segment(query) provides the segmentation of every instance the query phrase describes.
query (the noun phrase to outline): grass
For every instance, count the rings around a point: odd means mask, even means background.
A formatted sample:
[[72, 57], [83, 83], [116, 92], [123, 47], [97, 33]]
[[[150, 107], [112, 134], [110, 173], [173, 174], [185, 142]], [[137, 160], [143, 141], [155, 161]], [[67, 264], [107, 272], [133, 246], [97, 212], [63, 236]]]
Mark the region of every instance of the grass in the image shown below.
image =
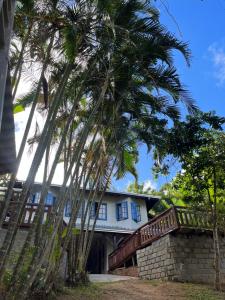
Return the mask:
[[[100, 284], [93, 284], [93, 283], [91, 284], [78, 286], [78, 287], [72, 289], [68, 288], [67, 287], [64, 291], [64, 295], [68, 296], [68, 299], [74, 300], [72, 299], [80, 300], [84, 300], [88, 299], [93, 300], [97, 300], [101, 294], [102, 293]], [[66, 296], [65, 299], [67, 299]]]
[[185, 286], [187, 298], [187, 300], [223, 300], [225, 299], [225, 295], [224, 293], [215, 291], [214, 289], [207, 286], [202, 285], [190, 284], [186, 284]]
[[[177, 294], [177, 299], [190, 300], [225, 300], [225, 293], [215, 291], [214, 289], [206, 285], [183, 283], [168, 283], [156, 280], [150, 281], [143, 280], [136, 283], [138, 288], [138, 284], [143, 284], [143, 288], [150, 288], [149, 292], [153, 291], [153, 294], [159, 296], [161, 289], [168, 289], [168, 293]], [[76, 287], [72, 289], [68, 288], [64, 289], [63, 294], [56, 299], [58, 300], [96, 300], [107, 299], [107, 295], [113, 296], [115, 292], [113, 289], [117, 283], [92, 283], [90, 284]], [[118, 292], [118, 287], [117, 285], [117, 299], [121, 299], [119, 297], [124, 297], [123, 291], [121, 291], [121, 296]], [[131, 296], [129, 299], [137, 299]], [[134, 293], [135, 291], [135, 285], [134, 287]], [[159, 299], [163, 299], [160, 296]], [[107, 294], [105, 293], [107, 289]], [[154, 300], [154, 298], [151, 299]]]

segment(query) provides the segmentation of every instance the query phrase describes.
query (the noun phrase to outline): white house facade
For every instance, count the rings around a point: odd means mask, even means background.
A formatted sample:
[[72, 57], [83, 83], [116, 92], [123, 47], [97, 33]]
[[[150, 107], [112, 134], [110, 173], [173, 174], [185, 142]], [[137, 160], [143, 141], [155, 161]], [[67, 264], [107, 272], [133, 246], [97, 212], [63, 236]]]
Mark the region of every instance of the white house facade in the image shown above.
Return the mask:
[[[122, 240], [148, 221], [148, 212], [160, 198], [156, 196], [145, 195], [122, 192], [107, 191], [104, 196], [101, 203], [96, 223], [94, 236], [92, 245], [87, 265], [87, 270], [91, 273], [107, 273], [108, 269], [108, 255], [115, 249]], [[49, 190], [48, 194], [45, 201], [46, 205], [54, 205], [55, 201], [57, 201], [57, 196], [60, 190], [60, 186], [56, 185], [52, 185]], [[34, 186], [32, 193], [30, 197], [30, 202], [34, 203], [38, 203], [40, 198], [41, 184], [37, 183]], [[91, 212], [92, 220], [91, 218], [90, 225], [93, 224], [98, 209], [99, 201], [97, 196], [95, 202], [92, 203]], [[64, 211], [64, 219], [65, 223], [68, 223], [70, 218], [70, 201], [68, 201]], [[79, 212], [75, 227], [80, 228], [81, 222], [80, 214], [83, 212]], [[88, 197], [88, 191], [84, 191], [87, 195], [86, 200]]]

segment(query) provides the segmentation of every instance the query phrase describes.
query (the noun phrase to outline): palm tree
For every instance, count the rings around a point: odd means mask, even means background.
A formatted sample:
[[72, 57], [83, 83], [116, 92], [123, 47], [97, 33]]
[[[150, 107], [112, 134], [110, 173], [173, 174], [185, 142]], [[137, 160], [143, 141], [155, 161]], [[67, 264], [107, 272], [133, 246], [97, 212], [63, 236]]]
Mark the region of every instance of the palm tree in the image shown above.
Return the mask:
[[[44, 269], [45, 261], [52, 257], [62, 230], [63, 212], [69, 192], [74, 190], [74, 198], [84, 200], [80, 192], [83, 177], [87, 183], [91, 181], [91, 175], [96, 168], [98, 173], [94, 179], [93, 192], [90, 203], [100, 185], [103, 192], [108, 186], [108, 181], [112, 173], [122, 176], [127, 169], [135, 174], [134, 165], [138, 156], [138, 143], [145, 143], [149, 149], [157, 148], [168, 129], [168, 120], [176, 121], [179, 117], [179, 110], [176, 104], [180, 101], [185, 102], [190, 110], [195, 108], [180, 81], [173, 63], [172, 50], [178, 50], [183, 54], [188, 63], [190, 54], [186, 44], [180, 42], [160, 24], [157, 13], [148, 1], [144, 2], [139, 0], [117, 1], [108, 2], [104, 1], [79, 0], [75, 2], [74, 8], [70, 5], [65, 6], [60, 0], [55, 11], [56, 16], [47, 10], [39, 10], [34, 17], [38, 20], [42, 20], [44, 25], [48, 19], [49, 29], [54, 28], [57, 38], [54, 48], [55, 52], [58, 56], [56, 62], [51, 61], [50, 74], [49, 78], [53, 79], [55, 69], [60, 75], [55, 83], [50, 95], [49, 107], [44, 128], [40, 136], [32, 165], [19, 200], [21, 205], [17, 212], [14, 224], [10, 225], [2, 249], [1, 266], [6, 263], [15, 238], [17, 225], [20, 221], [26, 201], [32, 188], [37, 169], [47, 149], [54, 137], [55, 130], [59, 124], [63, 125], [59, 132], [59, 142], [54, 162], [50, 168], [48, 178], [43, 186], [41, 198], [43, 202], [57, 165], [69, 144], [70, 148], [65, 169], [64, 180], [55, 209], [46, 226], [40, 233], [39, 228], [42, 210], [33, 225], [33, 232], [40, 237], [41, 243], [36, 247], [29, 265], [27, 275], [23, 283], [17, 283], [15, 290], [21, 299], [26, 299], [34, 287], [34, 283], [39, 282], [43, 277], [39, 270], [44, 271], [45, 283], [48, 282], [49, 274], [55, 274], [52, 265]], [[97, 155], [93, 155], [90, 165], [87, 159], [87, 144], [91, 137], [96, 142], [101, 135], [107, 150], [102, 158], [105, 166], [110, 165], [110, 171], [104, 184], [100, 184], [104, 174], [99, 166], [99, 160]], [[93, 226], [91, 235], [84, 235], [79, 249], [85, 249], [85, 256], [82, 263], [84, 269], [94, 230]], [[78, 207], [74, 205], [69, 229], [65, 238], [68, 243], [72, 235], [72, 221], [76, 221], [76, 211]], [[78, 108], [85, 97], [87, 105], [81, 112]], [[62, 111], [68, 117], [62, 122], [58, 122]], [[68, 131], [72, 139], [69, 143]], [[83, 158], [84, 162], [80, 168], [80, 163]], [[25, 258], [25, 250], [21, 262]], [[34, 94], [39, 96], [40, 92]]]

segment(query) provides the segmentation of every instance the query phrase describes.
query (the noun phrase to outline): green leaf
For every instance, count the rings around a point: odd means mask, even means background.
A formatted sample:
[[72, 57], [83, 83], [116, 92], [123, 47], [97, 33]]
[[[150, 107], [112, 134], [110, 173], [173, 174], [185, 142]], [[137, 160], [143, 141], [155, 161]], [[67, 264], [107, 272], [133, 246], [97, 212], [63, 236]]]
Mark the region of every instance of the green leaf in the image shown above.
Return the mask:
[[17, 106], [17, 103], [14, 107], [13, 112], [15, 114], [22, 112], [25, 110], [23, 106], [19, 104]]
[[62, 231], [62, 236], [60, 237], [64, 238], [65, 238], [65, 237], [67, 233], [67, 228], [64, 228], [63, 233]]
[[79, 235], [80, 233], [80, 229], [74, 228], [72, 230], [72, 234], [75, 235]]

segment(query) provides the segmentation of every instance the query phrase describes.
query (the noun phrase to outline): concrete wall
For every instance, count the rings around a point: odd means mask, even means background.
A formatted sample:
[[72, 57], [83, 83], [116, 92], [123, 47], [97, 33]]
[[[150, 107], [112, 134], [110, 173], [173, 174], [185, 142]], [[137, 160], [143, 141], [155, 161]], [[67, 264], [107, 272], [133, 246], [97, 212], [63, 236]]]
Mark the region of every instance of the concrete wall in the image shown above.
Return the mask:
[[[15, 241], [13, 246], [13, 250], [17, 252], [21, 252], [19, 251], [21, 250], [26, 238], [28, 231], [24, 230], [18, 230]], [[1, 247], [5, 237], [7, 230], [5, 229], [0, 229], [0, 247]]]
[[110, 274], [122, 276], [127, 276], [136, 277], [140, 276], [138, 274], [138, 267], [136, 266], [133, 266], [129, 267], [126, 268], [124, 267], [122, 268], [118, 268], [111, 272], [110, 273]]
[[[12, 251], [11, 253], [11, 257], [10, 261], [9, 266], [6, 267], [9, 268], [10, 268], [10, 265], [12, 265], [16, 262], [16, 258], [17, 258], [24, 244], [25, 240], [27, 236], [28, 231], [24, 230], [18, 230], [15, 241], [13, 245]], [[1, 247], [5, 237], [7, 230], [5, 229], [0, 229], [0, 247]]]
[[[215, 273], [213, 265], [213, 241], [212, 236], [206, 234], [191, 234], [177, 233], [175, 234], [169, 234], [154, 242], [149, 246], [143, 249], [137, 251], [137, 259], [140, 277], [144, 279], [160, 279], [176, 281], [199, 283], [208, 283], [210, 284], [214, 282]], [[221, 271], [222, 283], [225, 284], [225, 238], [221, 238]]]

